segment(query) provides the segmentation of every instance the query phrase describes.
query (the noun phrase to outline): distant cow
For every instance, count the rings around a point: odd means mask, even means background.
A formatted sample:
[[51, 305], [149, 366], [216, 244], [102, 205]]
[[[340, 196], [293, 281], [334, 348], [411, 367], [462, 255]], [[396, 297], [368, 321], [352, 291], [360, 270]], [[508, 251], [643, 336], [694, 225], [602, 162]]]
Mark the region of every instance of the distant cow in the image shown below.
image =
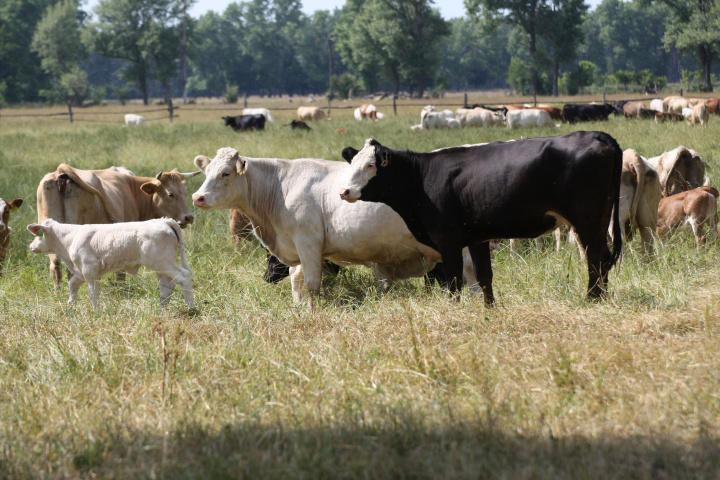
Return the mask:
[[563, 114], [561, 109], [556, 107], [539, 105], [531, 108], [532, 109], [543, 110], [547, 112], [553, 120], [563, 120]]
[[653, 245], [653, 235], [657, 229], [658, 215], [658, 205], [662, 196], [658, 174], [652, 166], [633, 149], [629, 149], [623, 152], [623, 165], [620, 188], [619, 220], [621, 225], [625, 240], [630, 240], [632, 236], [632, 230], [638, 228], [641, 237], [643, 252], [652, 253]]
[[690, 106], [687, 99], [683, 97], [679, 96], [667, 96], [663, 100], [667, 106], [667, 111], [673, 113], [682, 114], [682, 109]]
[[[68, 303], [75, 303], [78, 290], [82, 283], [87, 283], [90, 300], [94, 308], [98, 308], [100, 278], [105, 274], [121, 270], [136, 275], [140, 267], [144, 266], [156, 271], [160, 286], [161, 305], [166, 306], [176, 284], [180, 284], [187, 308], [193, 308], [192, 271], [187, 263], [182, 232], [180, 226], [173, 219], [163, 218], [141, 222], [77, 225], [60, 223], [48, 218], [41, 224], [30, 224], [27, 228], [36, 237], [30, 245], [30, 250], [37, 254], [54, 254], [59, 256], [73, 275], [69, 282], [70, 298]], [[180, 249], [181, 267], [175, 262]]]
[[671, 122], [680, 121], [684, 119], [683, 115], [672, 112], [655, 112], [654, 115], [656, 124], [663, 123], [667, 121]]
[[297, 109], [297, 114], [298, 120], [305, 121], [314, 121], [321, 120], [326, 118], [325, 112], [321, 109], [317, 107], [312, 107], [302, 106]]
[[15, 212], [23, 203], [23, 199], [17, 198], [7, 203], [4, 199], [0, 198], [0, 277], [2, 276], [4, 264], [8, 249], [10, 245], [10, 234], [12, 230], [9, 225], [9, 219], [10, 213]]
[[289, 124], [285, 126], [290, 126], [293, 130], [297, 129], [301, 130], [310, 131], [311, 127], [308, 126], [306, 122], [299, 120], [292, 120], [290, 124]]
[[225, 122], [225, 126], [230, 126], [234, 131], [238, 132], [248, 130], [264, 130], [266, 121], [265, 115], [259, 114], [254, 114], [252, 115], [226, 116], [222, 117]]
[[689, 224], [695, 236], [698, 251], [706, 242], [704, 227], [708, 226], [710, 230], [710, 235], [713, 240], [717, 237], [717, 199], [720, 194], [717, 189], [709, 186], [704, 186], [663, 198], [660, 202], [658, 216], [658, 234], [664, 234], [673, 229], [680, 228]]
[[643, 113], [646, 109], [645, 105], [641, 102], [626, 102], [623, 107], [623, 114], [626, 119], [634, 118], [639, 119], [644, 118]]
[[685, 191], [696, 188], [703, 185], [705, 170], [705, 163], [696, 151], [680, 146], [675, 149], [664, 153], [656, 157], [649, 158], [648, 161], [658, 173], [663, 196], [670, 196]]
[[270, 112], [268, 108], [244, 108], [242, 112], [244, 116], [245, 115], [258, 115], [256, 114], [263, 115], [266, 119], [266, 121], [273, 122], [275, 121]]
[[549, 127], [555, 127], [555, 126], [548, 112], [543, 110], [531, 109], [524, 110], [509, 110], [506, 119], [507, 127], [511, 129], [516, 128]]
[[[576, 132], [561, 136], [492, 143], [482, 146], [446, 148], [427, 153], [392, 150], [369, 138], [360, 152], [350, 146], [343, 149], [343, 157], [352, 164], [339, 188], [340, 196], [347, 201], [383, 202], [399, 213], [416, 239], [440, 252], [451, 292], [462, 287], [463, 247], [468, 246], [477, 279], [487, 305], [494, 304], [489, 240], [501, 238], [534, 238], [563, 224], [572, 225], [587, 253], [589, 277], [588, 296], [598, 297], [606, 287], [608, 273], [619, 257], [622, 245], [618, 213], [622, 159], [622, 151], [614, 139], [604, 132]], [[613, 252], [609, 250], [606, 239], [611, 217], [613, 224]]]
[[428, 105], [422, 109], [421, 114], [421, 129], [447, 128], [447, 117], [442, 113], [436, 111], [434, 106]]
[[614, 110], [614, 115], [624, 115], [624, 106], [629, 102], [626, 100], [617, 100], [612, 103]]
[[126, 114], [124, 118], [125, 120], [125, 124], [126, 126], [135, 125], [144, 125], [146, 122], [144, 117], [140, 115], [132, 114]]
[[589, 121], [607, 121], [610, 114], [616, 111], [613, 106], [608, 104], [598, 105], [574, 104], [567, 104], [563, 106], [563, 119], [569, 123], [573, 123]]
[[706, 104], [708, 107], [710, 113], [713, 114], [720, 115], [720, 98], [712, 98], [708, 100], [707, 100]]
[[488, 128], [494, 126], [501, 125], [504, 118], [503, 114], [500, 112], [487, 110], [485, 109], [477, 108], [472, 110], [457, 109], [456, 114], [460, 122], [466, 126], [480, 126], [484, 128]]
[[668, 108], [667, 103], [665, 102], [661, 99], [653, 99], [650, 103], [650, 109], [659, 112], [666, 112]]
[[[62, 223], [79, 224], [92, 224], [118, 222], [140, 221], [163, 217], [173, 218], [183, 227], [194, 222], [194, 218], [187, 203], [187, 190], [183, 180], [201, 173], [160, 172], [156, 177], [138, 177], [112, 170], [85, 170], [77, 169], [62, 163], [55, 171], [45, 175], [38, 186], [37, 193], [38, 223], [50, 218]], [[62, 278], [61, 262], [54, 254], [50, 255], [51, 263], [50, 268], [56, 287]]]
[[354, 110], [354, 116], [356, 120], [361, 121], [367, 118], [374, 120], [378, 120], [376, 107], [372, 104], [364, 104]]
[[699, 123], [705, 128], [707, 127], [710, 113], [708, 106], [704, 103], [698, 103], [692, 108], [690, 117], [688, 119], [688, 123], [693, 126]]

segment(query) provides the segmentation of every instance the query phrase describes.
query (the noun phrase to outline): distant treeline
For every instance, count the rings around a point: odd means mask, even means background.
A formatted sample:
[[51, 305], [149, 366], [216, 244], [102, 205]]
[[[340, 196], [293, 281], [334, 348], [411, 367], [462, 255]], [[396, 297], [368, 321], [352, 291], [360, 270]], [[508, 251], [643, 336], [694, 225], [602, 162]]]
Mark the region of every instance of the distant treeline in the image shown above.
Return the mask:
[[303, 14], [300, 0], [252, 0], [230, 4], [224, 12], [209, 12], [195, 19], [183, 14], [194, 0], [101, 0], [93, 12], [86, 12], [78, 0], [5, 0], [0, 7], [0, 103], [47, 101], [80, 104], [89, 98], [101, 103], [105, 98], [170, 98], [183, 96], [227, 96], [295, 94], [328, 95], [331, 71], [333, 97], [344, 98], [350, 92], [405, 91], [416, 96], [441, 95], [443, 91], [500, 88], [526, 93], [553, 94], [554, 88], [567, 95], [594, 88], [606, 91], [654, 89], [670, 82], [683, 82], [687, 89], [706, 89], [713, 79], [705, 70], [713, 66], [702, 58], [702, 48], [675, 41], [679, 24], [673, 8], [662, 2], [605, 0], [591, 12], [582, 0], [541, 0], [535, 27], [505, 14], [493, 13], [493, 5], [509, 11], [514, 0], [470, 0], [468, 16], [445, 21], [428, 0], [348, 0], [342, 9]]

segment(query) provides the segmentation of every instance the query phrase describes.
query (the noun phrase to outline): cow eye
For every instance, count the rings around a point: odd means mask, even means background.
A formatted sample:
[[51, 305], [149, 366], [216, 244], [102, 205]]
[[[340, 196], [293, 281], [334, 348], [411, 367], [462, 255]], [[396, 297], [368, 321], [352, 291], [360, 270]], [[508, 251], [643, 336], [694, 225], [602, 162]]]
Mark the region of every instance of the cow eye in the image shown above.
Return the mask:
[[170, 192], [169, 191], [168, 196], [169, 198], [173, 198], [175, 197], [174, 193]]
[[375, 167], [375, 163], [370, 163], [369, 165], [368, 163], [367, 169], [371, 169]]
[[223, 172], [222, 175], [222, 177], [228, 177], [230, 175], [229, 172]]

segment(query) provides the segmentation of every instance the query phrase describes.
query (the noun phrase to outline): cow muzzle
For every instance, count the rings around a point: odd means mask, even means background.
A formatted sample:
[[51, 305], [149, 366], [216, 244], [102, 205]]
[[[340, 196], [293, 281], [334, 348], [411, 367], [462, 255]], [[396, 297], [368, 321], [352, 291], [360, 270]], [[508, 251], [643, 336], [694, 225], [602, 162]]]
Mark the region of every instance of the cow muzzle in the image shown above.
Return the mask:
[[179, 226], [184, 229], [185, 228], [190, 224], [194, 223], [194, 216], [190, 214], [184, 216], [181, 221], [178, 222]]
[[346, 201], [350, 203], [353, 203], [360, 197], [356, 198], [351, 197], [351, 194], [350, 189], [343, 189], [340, 193], [340, 195], [341, 199]]
[[200, 208], [204, 210], [210, 210], [211, 208], [207, 203], [206, 197], [203, 195], [200, 195], [196, 194], [192, 196], [194, 206]]

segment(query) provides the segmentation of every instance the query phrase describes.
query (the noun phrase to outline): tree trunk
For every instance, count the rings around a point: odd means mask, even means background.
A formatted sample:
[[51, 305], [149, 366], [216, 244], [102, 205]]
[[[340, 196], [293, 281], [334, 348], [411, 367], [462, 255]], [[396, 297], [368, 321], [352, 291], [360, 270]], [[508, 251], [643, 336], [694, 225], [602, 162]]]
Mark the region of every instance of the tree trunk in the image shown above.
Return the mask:
[[170, 87], [169, 83], [167, 84], [163, 84], [164, 100], [165, 105], [171, 106], [172, 102], [170, 95]]
[[424, 95], [424, 93], [426, 81], [424, 76], [423, 76], [419, 79], [418, 88], [418, 94], [417, 92], [418, 98], [422, 99]]
[[553, 96], [558, 98], [559, 94], [559, 90], [558, 86], [559, 78], [559, 64], [557, 61], [554, 63], [553, 78]]
[[538, 80], [538, 76], [536, 66], [536, 39], [535, 32], [533, 31], [529, 33], [530, 39], [529, 47], [530, 61], [531, 62], [530, 67], [531, 80], [530, 91], [530, 95], [534, 95], [537, 94]]
[[703, 75], [704, 91], [708, 92], [712, 92], [713, 90], [711, 74], [712, 58], [712, 49], [706, 45], [699, 45], [699, 58], [703, 71]]
[[181, 56], [181, 77], [180, 81], [183, 93], [183, 104], [188, 104], [187, 91], [187, 1], [183, 0], [183, 16], [182, 33]]

